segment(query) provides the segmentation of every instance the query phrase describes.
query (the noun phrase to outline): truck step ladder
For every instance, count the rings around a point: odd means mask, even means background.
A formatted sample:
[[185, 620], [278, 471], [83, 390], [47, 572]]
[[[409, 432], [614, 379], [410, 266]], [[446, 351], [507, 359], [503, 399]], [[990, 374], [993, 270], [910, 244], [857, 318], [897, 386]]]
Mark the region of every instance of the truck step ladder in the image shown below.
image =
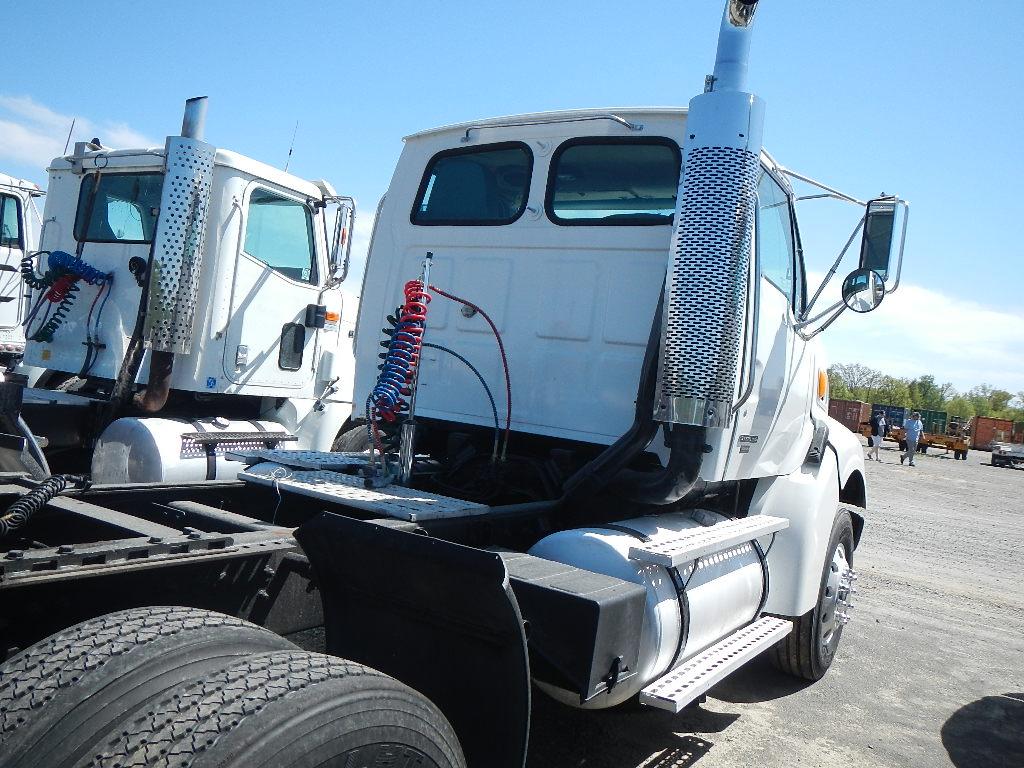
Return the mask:
[[735, 670], [789, 634], [793, 627], [791, 621], [769, 616], [765, 616], [713, 645], [666, 675], [647, 686], [640, 692], [640, 703], [677, 713]]
[[756, 538], [783, 530], [789, 526], [789, 519], [760, 515], [717, 523], [710, 526], [685, 530], [663, 541], [656, 541], [629, 548], [629, 559], [675, 568], [706, 554], [720, 551]]

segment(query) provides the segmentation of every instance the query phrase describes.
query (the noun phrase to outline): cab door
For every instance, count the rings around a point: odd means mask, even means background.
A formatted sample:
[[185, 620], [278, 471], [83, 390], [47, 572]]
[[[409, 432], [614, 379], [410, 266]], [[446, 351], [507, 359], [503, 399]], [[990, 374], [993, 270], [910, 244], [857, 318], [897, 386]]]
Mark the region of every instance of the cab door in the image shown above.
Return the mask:
[[317, 321], [307, 313], [308, 306], [318, 306], [325, 267], [318, 259], [312, 211], [306, 200], [289, 192], [253, 182], [246, 190], [240, 251], [236, 257], [223, 362], [225, 375], [235, 384], [296, 390], [312, 385], [315, 370], [318, 340]]
[[758, 187], [758, 203], [755, 227], [756, 270], [753, 276], [758, 294], [751, 310], [757, 333], [748, 332], [748, 342], [755, 346], [753, 360], [748, 353], [741, 385], [741, 405], [738, 409], [726, 475], [728, 479], [771, 476], [790, 472], [801, 464], [813, 429], [810, 417], [814, 361], [809, 359], [811, 349], [795, 329], [797, 312], [802, 308], [804, 288], [803, 267], [796, 247], [797, 237], [790, 195], [769, 170], [763, 168]]
[[21, 327], [24, 294], [20, 271], [20, 263], [26, 247], [26, 235], [23, 203], [19, 197], [7, 194], [0, 194], [0, 353], [14, 351], [6, 347], [17, 344], [23, 345], [24, 337]]

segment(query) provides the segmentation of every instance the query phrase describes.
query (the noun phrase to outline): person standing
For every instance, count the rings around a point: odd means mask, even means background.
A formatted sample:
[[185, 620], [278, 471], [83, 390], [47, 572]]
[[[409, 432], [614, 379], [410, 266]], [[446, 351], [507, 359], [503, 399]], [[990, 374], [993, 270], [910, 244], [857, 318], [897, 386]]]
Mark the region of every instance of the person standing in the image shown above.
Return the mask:
[[879, 412], [873, 413], [870, 422], [871, 429], [870, 444], [868, 455], [869, 460], [873, 458], [878, 462], [882, 461], [879, 455], [879, 451], [881, 443], [886, 433], [887, 424], [883, 412]]
[[904, 422], [904, 428], [906, 443], [906, 450], [900, 459], [902, 465], [909, 458], [909, 466], [915, 466], [914, 459], [919, 439], [923, 431], [923, 425], [919, 412], [913, 411], [908, 420]]

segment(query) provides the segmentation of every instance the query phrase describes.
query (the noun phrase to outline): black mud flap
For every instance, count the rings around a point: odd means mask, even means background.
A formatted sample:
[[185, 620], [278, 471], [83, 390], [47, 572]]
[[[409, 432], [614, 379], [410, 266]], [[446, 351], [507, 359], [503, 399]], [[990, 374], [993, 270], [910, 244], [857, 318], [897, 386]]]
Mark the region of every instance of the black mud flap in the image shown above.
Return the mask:
[[525, 763], [529, 732], [530, 700], [530, 672], [522, 617], [500, 555], [375, 523], [324, 513], [300, 527], [295, 535], [309, 558], [323, 598], [328, 652], [381, 670], [421, 692], [440, 708], [456, 731], [470, 768], [522, 768]]

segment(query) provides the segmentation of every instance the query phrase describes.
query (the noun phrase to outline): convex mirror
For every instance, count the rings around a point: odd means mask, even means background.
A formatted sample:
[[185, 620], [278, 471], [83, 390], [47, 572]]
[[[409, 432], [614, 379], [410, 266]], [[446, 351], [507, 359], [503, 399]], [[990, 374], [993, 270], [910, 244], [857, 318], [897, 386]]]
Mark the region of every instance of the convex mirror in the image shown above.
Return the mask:
[[886, 292], [885, 282], [881, 274], [876, 270], [861, 268], [852, 272], [844, 279], [841, 291], [843, 301], [847, 307], [856, 312], [863, 313], [870, 312], [879, 306]]

